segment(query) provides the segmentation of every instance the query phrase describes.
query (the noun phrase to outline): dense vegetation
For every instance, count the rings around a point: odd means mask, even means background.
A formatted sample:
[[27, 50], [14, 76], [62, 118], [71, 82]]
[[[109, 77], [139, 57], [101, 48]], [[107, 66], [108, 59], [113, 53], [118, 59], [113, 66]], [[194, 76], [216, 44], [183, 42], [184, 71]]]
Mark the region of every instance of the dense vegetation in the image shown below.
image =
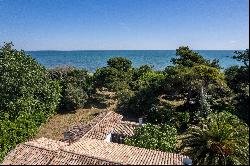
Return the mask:
[[0, 50], [0, 93], [1, 91], [0, 100], [0, 161], [8, 151], [19, 143], [34, 135], [37, 129], [48, 117], [54, 113], [59, 102], [61, 89], [58, 82], [51, 80], [49, 74], [46, 69], [29, 56], [25, 55], [24, 51], [18, 51], [12, 48], [12, 44], [7, 42]]
[[217, 114], [210, 114], [206, 119], [202, 119], [197, 126], [193, 126], [189, 128], [187, 134], [184, 138], [182, 147], [186, 148], [186, 154], [193, 157], [193, 163], [200, 165], [217, 165], [215, 164], [224, 165], [248, 165], [249, 143], [248, 145], [249, 137], [249, 128], [235, 116], [229, 113], [225, 112], [221, 112]]
[[[236, 52], [233, 58], [243, 62], [243, 66], [234, 66], [227, 69], [223, 72], [217, 59], [211, 61], [205, 59], [198, 53], [191, 50], [187, 47], [181, 47], [176, 50], [176, 58], [171, 59], [173, 66], [167, 66], [164, 71], [154, 71], [151, 67], [146, 65], [139, 68], [133, 68], [130, 61], [122, 58], [109, 59], [114, 62], [120, 67], [114, 67], [114, 65], [108, 65], [108, 67], [101, 68], [95, 78], [97, 80], [101, 78], [105, 82], [99, 82], [98, 87], [104, 87], [116, 91], [119, 103], [118, 111], [135, 115], [138, 117], [143, 117], [150, 124], [136, 130], [136, 134], [132, 137], [126, 139], [125, 144], [171, 152], [175, 146], [169, 147], [169, 143], [173, 145], [174, 132], [169, 136], [166, 131], [162, 130], [160, 126], [166, 125], [173, 129], [176, 128], [179, 136], [189, 135], [182, 143], [181, 153], [187, 154], [194, 160], [194, 164], [248, 164], [248, 144], [249, 139], [248, 130], [248, 110], [249, 106], [248, 102], [249, 98], [249, 54], [248, 50], [241, 52]], [[190, 145], [192, 148], [186, 151]]]
[[176, 145], [177, 141], [176, 137], [177, 131], [175, 128], [168, 125], [157, 125], [147, 124], [147, 125], [137, 128], [136, 128], [134, 136], [125, 139], [125, 143], [129, 145], [134, 146], [150, 149], [159, 150], [167, 152], [175, 152], [176, 150]]
[[82, 69], [77, 69], [73, 67], [67, 66], [69, 67], [59, 67], [52, 69], [49, 70], [50, 76], [52, 80], [55, 80], [59, 82], [62, 89], [60, 106], [58, 111], [62, 112], [65, 111], [71, 111], [80, 108], [84, 107], [89, 99], [91, 98], [91, 95], [94, 91], [91, 80], [91, 77], [86, 70]]
[[[167, 67], [162, 71], [155, 71], [151, 66], [145, 65], [138, 68], [134, 68], [131, 61], [125, 58], [117, 57], [109, 59], [106, 67], [99, 68], [92, 76], [85, 70], [72, 67], [63, 67], [52, 69], [46, 69], [22, 51], [13, 49], [11, 44], [5, 44], [0, 51], [0, 89], [1, 93], [0, 100], [0, 160], [12, 148], [18, 143], [22, 142], [31, 137], [39, 126], [51, 115], [55, 112], [70, 111], [84, 107], [96, 97], [98, 89], [106, 89], [115, 92], [118, 103], [117, 111], [124, 114], [128, 114], [138, 117], [143, 117], [148, 124], [136, 130], [134, 136], [126, 139], [125, 144], [170, 152], [180, 152], [189, 155], [193, 160], [194, 164], [248, 164], [249, 146], [248, 142], [249, 108], [249, 50], [235, 53], [234, 59], [243, 62], [242, 66], [233, 66], [222, 71], [218, 59], [208, 60], [198, 53], [191, 50], [187, 47], [179, 47], [176, 51], [176, 57], [171, 60], [172, 65]], [[181, 147], [177, 146], [177, 138], [181, 138]]]

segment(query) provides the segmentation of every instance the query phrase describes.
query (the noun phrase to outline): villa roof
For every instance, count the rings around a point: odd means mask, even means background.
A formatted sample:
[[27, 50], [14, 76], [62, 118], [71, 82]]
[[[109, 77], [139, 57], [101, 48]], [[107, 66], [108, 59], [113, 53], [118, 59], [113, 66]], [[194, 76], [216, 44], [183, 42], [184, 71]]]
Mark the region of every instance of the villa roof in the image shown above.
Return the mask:
[[173, 153], [169, 153], [155, 150], [151, 150], [143, 148], [135, 147], [126, 145], [103, 141], [104, 140], [88, 139], [82, 139], [77, 142], [76, 142], [69, 146], [65, 147], [65, 150], [79, 154], [91, 156], [111, 161], [116, 163], [120, 163], [126, 165], [181, 165], [183, 164], [183, 160], [186, 156], [181, 155]]
[[140, 124], [127, 121], [122, 121], [122, 115], [112, 112], [102, 113], [91, 121], [84, 125], [76, 127], [75, 126], [67, 133], [71, 134], [69, 138], [71, 140], [70, 144], [65, 141], [58, 141], [45, 138], [41, 138], [20, 144], [14, 149], [10, 151], [3, 161], [2, 165], [15, 165], [20, 164], [33, 165], [37, 164], [44, 165], [114, 165], [119, 165], [123, 164], [128, 165], [140, 164], [153, 165], [151, 164], [160, 165], [182, 165], [184, 156], [173, 153], [169, 153], [141, 148], [120, 144], [105, 141], [108, 134], [113, 133], [125, 136], [132, 136], [134, 133], [134, 129]]
[[120, 123], [123, 117], [123, 116], [112, 111], [109, 111], [106, 116], [101, 119], [92, 129], [85, 134], [82, 138], [88, 138], [95, 139], [104, 140], [108, 134], [112, 132], [115, 126]]
[[116, 125], [113, 131], [114, 134], [125, 136], [133, 136], [134, 134], [135, 128], [139, 127], [139, 123], [132, 122], [126, 121], [122, 121]]
[[[17, 165], [21, 164], [30, 165], [37, 165], [35, 164], [44, 165], [87, 165], [85, 164], [94, 165], [136, 165], [140, 164], [153, 165], [182, 165], [183, 160], [184, 156], [177, 154], [158, 151], [141, 148], [120, 144], [108, 142], [101, 140], [85, 138], [78, 141], [70, 145], [59, 142], [61, 141], [56, 141], [44, 138], [40, 138], [40, 139], [33, 141], [20, 144], [6, 156], [2, 164], [5, 165]], [[53, 145], [56, 147], [54, 148], [50, 147]]]
[[107, 135], [112, 132], [112, 131], [116, 125], [120, 123], [122, 118], [123, 118], [122, 115], [116, 113], [112, 111], [108, 112], [102, 113], [96, 117], [92, 120], [85, 124], [77, 126], [75, 126], [70, 130], [64, 133], [67, 135], [68, 135], [66, 140], [65, 138], [65, 141], [69, 140], [72, 142], [79, 140], [81, 138], [88, 138], [104, 140]]

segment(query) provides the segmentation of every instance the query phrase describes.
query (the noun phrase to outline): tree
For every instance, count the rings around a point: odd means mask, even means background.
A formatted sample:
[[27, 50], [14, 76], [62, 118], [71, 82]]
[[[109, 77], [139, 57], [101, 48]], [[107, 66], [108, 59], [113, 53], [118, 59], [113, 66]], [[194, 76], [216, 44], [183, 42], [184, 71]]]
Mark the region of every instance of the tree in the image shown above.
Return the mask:
[[239, 61], [243, 62], [246, 68], [249, 68], [249, 49], [244, 50], [246, 51], [237, 51], [233, 52], [237, 55], [233, 56], [233, 58]]
[[[210, 111], [210, 107], [208, 103], [207, 102], [207, 93], [209, 85], [210, 84], [216, 84], [221, 87], [226, 86], [223, 73], [220, 72], [219, 69], [212, 67], [204, 65], [200, 65], [198, 66], [194, 66], [192, 71], [192, 75], [191, 77], [193, 78], [192, 85], [197, 86], [200, 88], [200, 98], [201, 108], [202, 114], [206, 116], [209, 112]], [[195, 84], [197, 85], [194, 85]]]
[[231, 97], [233, 102], [233, 106], [235, 107], [234, 115], [235, 114], [240, 118], [246, 122], [248, 125], [249, 123], [249, 50], [247, 49], [244, 51], [235, 51], [235, 55], [236, 54], [233, 58], [244, 63], [244, 65], [242, 66], [234, 66], [230, 67], [225, 70], [225, 74], [227, 83], [234, 93]]
[[197, 126], [193, 126], [189, 128], [186, 134], [182, 139], [182, 143], [181, 147], [184, 153], [192, 158], [194, 164], [203, 165], [249, 165], [249, 129], [247, 125], [239, 120], [237, 117], [227, 112], [221, 112], [219, 113], [211, 114], [206, 118], [201, 120]]
[[12, 43], [6, 43], [0, 50], [0, 90], [1, 94], [0, 99], [0, 105], [1, 113], [8, 113], [10, 118], [14, 119], [20, 115], [24, 110], [24, 112], [29, 111], [33, 113], [38, 112], [42, 112], [46, 115], [49, 115], [54, 112], [59, 102], [60, 94], [59, 96], [60, 88], [58, 82], [51, 80], [49, 74], [44, 67], [39, 64], [30, 56], [26, 55], [23, 50], [19, 51], [12, 48]]
[[55, 112], [60, 100], [60, 93], [61, 89], [58, 82], [50, 79], [50, 75], [44, 67], [36, 62], [31, 56], [27, 55], [23, 50], [19, 51], [13, 48], [12, 43], [7, 43], [2, 47], [0, 49], [0, 121], [0, 161], [8, 151], [16, 146], [16, 144], [20, 143], [33, 136], [39, 126], [47, 120], [47, 118]]
[[62, 88], [61, 96], [60, 111], [64, 110], [71, 111], [85, 106], [88, 100], [94, 92], [92, 78], [88, 74], [86, 70], [82, 69], [77, 69], [73, 67], [56, 67], [58, 68], [51, 69], [50, 72], [51, 78], [59, 82]]
[[116, 57], [114, 58], [110, 58], [107, 62], [108, 66], [107, 67], [99, 68], [94, 74], [94, 83], [96, 88], [100, 88], [103, 87], [107, 88], [112, 91], [117, 91], [130, 88], [130, 85], [129, 85], [132, 79], [132, 62], [129, 60], [125, 58], [120, 57]]
[[110, 58], [107, 62], [107, 63], [109, 67], [117, 69], [117, 70], [127, 72], [130, 68], [131, 70], [132, 64], [133, 63], [129, 60], [125, 58], [121, 57], [113, 57], [115, 58]]
[[125, 144], [133, 146], [135, 146], [150, 149], [159, 150], [167, 152], [174, 152], [176, 149], [176, 137], [177, 131], [175, 128], [168, 125], [158, 125], [146, 124], [146, 125], [135, 129], [135, 135], [131, 137], [125, 138]]
[[225, 79], [228, 85], [235, 93], [239, 93], [241, 90], [242, 84], [247, 85], [249, 82], [249, 73], [245, 67], [241, 66], [242, 67], [236, 66], [232, 66], [224, 70], [225, 75]]
[[176, 51], [176, 56], [180, 58], [172, 58], [171, 63], [172, 61], [174, 65], [180, 65], [188, 67], [191, 67], [197, 64], [202, 64], [206, 63], [206, 60], [200, 55], [196, 52], [194, 52], [187, 47], [181, 46], [183, 47], [179, 47]]
[[[176, 66], [167, 67], [165, 70], [166, 77], [164, 87], [165, 85], [165, 92], [169, 94], [175, 95], [179, 95], [181, 97], [186, 101], [184, 106], [180, 106], [187, 111], [189, 110], [193, 112], [198, 110], [198, 116], [206, 116], [209, 112], [210, 108], [209, 104], [207, 100], [209, 91], [211, 96], [217, 86], [218, 87], [226, 89], [227, 87], [224, 80], [224, 76], [222, 72], [217, 68], [205, 65], [196, 65], [192, 67]], [[196, 110], [192, 107], [195, 106]]]

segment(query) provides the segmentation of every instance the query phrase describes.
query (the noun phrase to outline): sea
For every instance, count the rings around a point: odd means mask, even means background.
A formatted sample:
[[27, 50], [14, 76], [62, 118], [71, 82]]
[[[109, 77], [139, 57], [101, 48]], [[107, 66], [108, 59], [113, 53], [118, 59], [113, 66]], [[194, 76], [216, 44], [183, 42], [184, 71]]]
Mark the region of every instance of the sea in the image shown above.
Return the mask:
[[[107, 60], [112, 57], [124, 57], [132, 61], [134, 67], [139, 67], [146, 64], [152, 66], [156, 70], [164, 70], [165, 66], [170, 66], [173, 64], [169, 61], [176, 56], [176, 50], [94, 50], [72, 51], [55, 51], [49, 50], [51, 51], [27, 51], [26, 53], [30, 55], [35, 59], [41, 64], [48, 68], [52, 68], [62, 66], [73, 66], [77, 68], [84, 68], [90, 72], [94, 72], [98, 68], [103, 67], [107, 65]], [[235, 50], [194, 50], [207, 59], [211, 60], [214, 59], [219, 59], [220, 64], [223, 69], [227, 68], [233, 65], [242, 65], [241, 63], [233, 59], [232, 58]]]

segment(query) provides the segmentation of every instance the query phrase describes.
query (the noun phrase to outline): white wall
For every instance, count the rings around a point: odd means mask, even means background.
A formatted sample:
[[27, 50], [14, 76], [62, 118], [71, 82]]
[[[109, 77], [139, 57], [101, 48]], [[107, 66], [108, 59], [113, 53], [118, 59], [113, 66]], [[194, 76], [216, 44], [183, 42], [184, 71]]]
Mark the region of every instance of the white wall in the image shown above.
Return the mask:
[[105, 140], [103, 141], [111, 142], [112, 140], [111, 141], [112, 136], [111, 133], [107, 135]]

